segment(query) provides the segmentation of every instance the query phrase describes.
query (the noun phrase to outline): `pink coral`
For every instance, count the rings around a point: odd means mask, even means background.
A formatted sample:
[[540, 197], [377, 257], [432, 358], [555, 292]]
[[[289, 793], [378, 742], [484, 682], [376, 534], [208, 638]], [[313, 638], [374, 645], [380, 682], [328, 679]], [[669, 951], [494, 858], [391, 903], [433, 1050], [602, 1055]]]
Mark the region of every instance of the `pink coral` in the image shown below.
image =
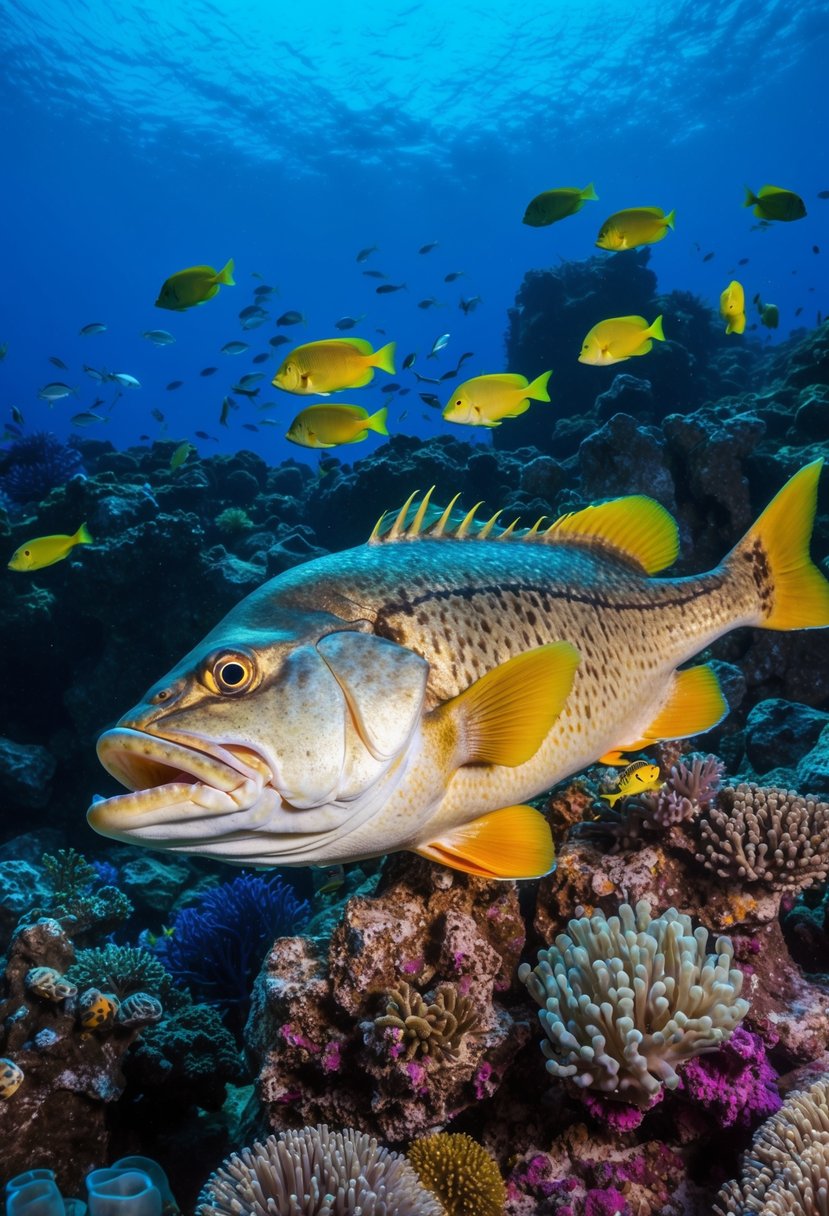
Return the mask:
[[728, 1042], [715, 1054], [689, 1061], [681, 1071], [681, 1090], [688, 1100], [710, 1112], [721, 1127], [750, 1127], [777, 1111], [783, 1104], [776, 1086], [777, 1074], [767, 1060], [761, 1036], [738, 1027]]

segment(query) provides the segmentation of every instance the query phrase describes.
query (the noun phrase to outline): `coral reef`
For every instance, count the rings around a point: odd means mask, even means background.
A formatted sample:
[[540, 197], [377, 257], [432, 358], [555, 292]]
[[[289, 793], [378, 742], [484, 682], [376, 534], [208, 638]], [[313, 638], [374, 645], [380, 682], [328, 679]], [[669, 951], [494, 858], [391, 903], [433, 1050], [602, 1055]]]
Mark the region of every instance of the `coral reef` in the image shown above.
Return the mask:
[[375, 1139], [349, 1128], [337, 1133], [322, 1125], [281, 1133], [236, 1154], [208, 1180], [197, 1206], [197, 1216], [264, 1216], [276, 1212], [291, 1216], [345, 1216], [356, 1211], [371, 1216], [394, 1213], [398, 1216], [442, 1216], [441, 1206], [418, 1181], [414, 1170], [401, 1155], [380, 1147]]
[[76, 447], [64, 444], [51, 432], [34, 432], [14, 441], [5, 451], [0, 467], [0, 487], [7, 498], [18, 505], [37, 502], [46, 497], [53, 488], [61, 486], [83, 470], [82, 456]]
[[674, 1090], [680, 1083], [679, 1067], [702, 1052], [711, 1051], [728, 1039], [750, 1006], [740, 995], [744, 976], [733, 964], [733, 948], [726, 937], [717, 940], [714, 954], [706, 954], [708, 934], [703, 927], [694, 930], [690, 919], [672, 908], [655, 918], [644, 899], [633, 908], [622, 903], [617, 916], [606, 919], [601, 914], [570, 921], [567, 933], [558, 936], [554, 945], [539, 952], [537, 967], [522, 964], [518, 975], [540, 1007], [539, 1019], [547, 1037], [541, 1044], [550, 1074], [583, 1089], [588, 1087], [644, 1108], [650, 1105], [664, 1087]]
[[408, 1159], [423, 1185], [437, 1197], [446, 1216], [502, 1216], [506, 1199], [506, 1190], [497, 1163], [485, 1149], [469, 1136], [459, 1133], [439, 1133], [416, 1141], [409, 1149]]
[[740, 1180], [725, 1185], [714, 1206], [715, 1216], [749, 1216], [758, 1211], [771, 1216], [815, 1216], [825, 1207], [829, 1186], [829, 1081], [823, 1076], [807, 1089], [790, 1095], [780, 1110], [761, 1126], [743, 1160]]

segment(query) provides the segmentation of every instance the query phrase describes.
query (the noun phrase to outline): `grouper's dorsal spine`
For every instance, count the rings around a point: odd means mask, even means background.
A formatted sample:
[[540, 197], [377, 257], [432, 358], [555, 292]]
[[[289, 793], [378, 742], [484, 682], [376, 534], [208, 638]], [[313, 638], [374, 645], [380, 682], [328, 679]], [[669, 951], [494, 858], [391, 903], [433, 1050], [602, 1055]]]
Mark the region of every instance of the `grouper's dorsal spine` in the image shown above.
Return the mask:
[[651, 575], [671, 565], [677, 557], [679, 546], [678, 526], [670, 513], [654, 499], [643, 495], [633, 495], [590, 505], [578, 511], [565, 513], [542, 530], [543, 516], [530, 528], [517, 530], [518, 518], [505, 528], [496, 528], [500, 510], [481, 525], [475, 518], [480, 502], [459, 519], [452, 513], [460, 495], [456, 495], [444, 510], [431, 506], [432, 486], [411, 515], [417, 492], [413, 493], [400, 509], [390, 524], [386, 523], [388, 512], [379, 519], [369, 539], [370, 545], [415, 540], [425, 537], [460, 541], [468, 539], [519, 540], [523, 542], [556, 543], [602, 551], [626, 563], [638, 572]]

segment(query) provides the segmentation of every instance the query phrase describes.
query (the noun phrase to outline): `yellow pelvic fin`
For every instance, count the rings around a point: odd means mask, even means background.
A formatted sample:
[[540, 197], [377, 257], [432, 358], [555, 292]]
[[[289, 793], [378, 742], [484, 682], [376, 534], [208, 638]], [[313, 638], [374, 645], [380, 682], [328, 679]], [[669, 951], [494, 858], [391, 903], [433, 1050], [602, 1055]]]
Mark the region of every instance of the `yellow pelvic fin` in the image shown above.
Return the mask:
[[415, 849], [418, 854], [456, 870], [491, 879], [514, 879], [539, 877], [550, 872], [554, 865], [555, 851], [549, 824], [541, 813], [529, 805], [515, 805], [489, 813]]
[[625, 749], [615, 749], [608, 752], [601, 756], [597, 762], [602, 764], [619, 767], [624, 767], [629, 763], [624, 753], [626, 751], [633, 751], [637, 749], [632, 745]]
[[750, 569], [758, 592], [758, 626], [775, 630], [829, 627], [829, 583], [810, 559], [809, 547], [817, 502], [817, 487], [824, 460], [818, 459], [805, 466], [787, 482], [763, 512], [748, 533], [724, 561], [736, 573]]
[[602, 541], [650, 575], [674, 563], [679, 549], [678, 527], [670, 513], [654, 499], [641, 495], [633, 495], [590, 506], [559, 518], [543, 533], [547, 539], [588, 543], [592, 540]]
[[728, 712], [728, 707], [721, 690], [718, 678], [709, 664], [699, 666], [675, 672], [669, 691], [667, 702], [644, 732], [642, 739], [624, 750], [636, 750], [660, 740], [684, 738], [703, 733], [717, 725]]
[[457, 744], [456, 763], [460, 765], [479, 762], [515, 767], [531, 759], [549, 732], [562, 710], [571, 690], [579, 658], [578, 651], [569, 643], [564, 641], [542, 646], [518, 655], [495, 668], [435, 712], [442, 717], [448, 716], [455, 726]]

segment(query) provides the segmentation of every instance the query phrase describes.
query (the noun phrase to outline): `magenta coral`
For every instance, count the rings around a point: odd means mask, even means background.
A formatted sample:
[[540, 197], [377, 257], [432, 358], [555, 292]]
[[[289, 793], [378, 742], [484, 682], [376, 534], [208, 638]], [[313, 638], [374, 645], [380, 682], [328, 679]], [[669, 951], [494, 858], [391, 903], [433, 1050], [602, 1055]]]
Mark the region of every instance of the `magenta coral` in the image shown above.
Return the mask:
[[774, 1113], [781, 1107], [782, 1101], [776, 1086], [777, 1074], [767, 1060], [761, 1036], [738, 1027], [716, 1054], [691, 1060], [683, 1067], [681, 1075], [681, 1090], [688, 1100], [710, 1112], [721, 1127], [750, 1127]]

